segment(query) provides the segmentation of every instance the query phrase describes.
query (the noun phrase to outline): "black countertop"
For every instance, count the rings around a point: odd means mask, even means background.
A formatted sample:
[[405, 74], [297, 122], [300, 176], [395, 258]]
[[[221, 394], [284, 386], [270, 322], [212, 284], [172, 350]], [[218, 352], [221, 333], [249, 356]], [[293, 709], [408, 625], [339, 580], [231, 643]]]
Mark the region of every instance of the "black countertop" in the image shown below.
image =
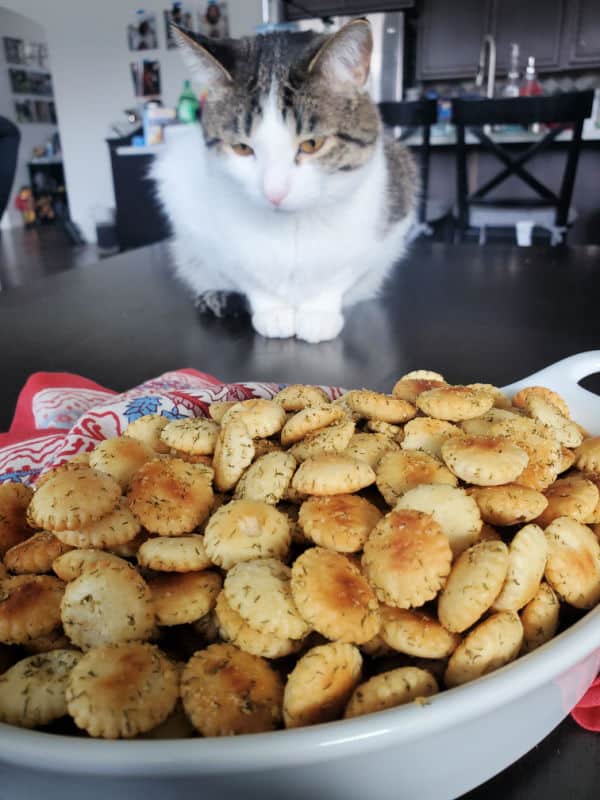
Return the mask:
[[[562, 248], [527, 248], [430, 245], [419, 243], [394, 273], [381, 300], [361, 304], [349, 312], [343, 334], [334, 341], [313, 346], [293, 340], [266, 340], [253, 333], [247, 318], [223, 321], [198, 317], [188, 294], [170, 277], [165, 246], [156, 245], [0, 294], [1, 373], [0, 430], [7, 429], [19, 391], [30, 372], [41, 370], [76, 372], [119, 391], [173, 368], [194, 367], [228, 381], [249, 380], [322, 383], [353, 387], [363, 386], [389, 391], [395, 380], [409, 369], [426, 368], [442, 372], [449, 381], [508, 384], [570, 354], [600, 348], [600, 247]], [[470, 800], [558, 800], [567, 797], [585, 800], [597, 798], [600, 772], [600, 736], [584, 732], [568, 718], [533, 751], [483, 786], [466, 795]], [[82, 787], [87, 798], [106, 796], [150, 799], [155, 796], [128, 783], [78, 780], [59, 782], [0, 765], [0, 800], [43, 797], [71, 799]], [[159, 793], [162, 798], [195, 796], [191, 788], [178, 784]], [[586, 386], [600, 393], [600, 375], [586, 380]]]
[[600, 246], [569, 248], [522, 248], [498, 246], [419, 244], [396, 270], [380, 300], [360, 304], [348, 313], [346, 325], [340, 338], [314, 346], [294, 340], [268, 340], [254, 334], [247, 319], [223, 321], [198, 316], [185, 289], [174, 281], [169, 271], [165, 246], [161, 244], [119, 255], [94, 266], [65, 272], [24, 287], [0, 293], [0, 316], [2, 395], [0, 402], [0, 430], [7, 429], [19, 389], [33, 370], [73, 371], [119, 391], [170, 369], [191, 366], [212, 373], [224, 381], [247, 380], [300, 381], [389, 390], [398, 376], [413, 368], [427, 368], [442, 372], [453, 383], [480, 381], [506, 385], [574, 352], [600, 348]]

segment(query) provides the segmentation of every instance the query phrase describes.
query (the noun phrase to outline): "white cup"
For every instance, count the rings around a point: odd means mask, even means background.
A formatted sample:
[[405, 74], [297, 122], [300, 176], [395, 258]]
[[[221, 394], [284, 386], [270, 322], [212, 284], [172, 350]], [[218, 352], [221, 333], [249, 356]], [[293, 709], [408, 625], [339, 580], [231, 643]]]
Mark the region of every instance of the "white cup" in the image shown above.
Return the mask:
[[531, 246], [532, 242], [532, 230], [534, 226], [534, 222], [529, 220], [525, 220], [516, 222], [516, 230], [517, 246]]

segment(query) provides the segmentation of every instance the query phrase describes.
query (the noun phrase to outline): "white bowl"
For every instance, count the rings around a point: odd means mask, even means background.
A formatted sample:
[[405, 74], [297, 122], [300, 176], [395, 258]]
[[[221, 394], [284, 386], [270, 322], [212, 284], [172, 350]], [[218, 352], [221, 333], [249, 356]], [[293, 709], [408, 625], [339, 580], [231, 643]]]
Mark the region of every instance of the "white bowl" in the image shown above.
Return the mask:
[[[464, 686], [440, 693], [423, 706], [413, 704], [354, 719], [302, 729], [229, 738], [158, 741], [106, 741], [67, 737], [23, 730], [0, 724], [0, 759], [7, 764], [71, 776], [84, 775], [160, 778], [198, 777], [198, 795], [202, 800], [238, 798], [312, 798], [332, 800], [398, 800], [402, 798], [437, 800], [454, 797], [485, 781], [520, 757], [549, 733], [574, 707], [600, 670], [600, 605], [549, 643], [492, 674]], [[576, 385], [578, 380], [600, 370], [600, 350], [571, 357], [504, 389], [510, 395], [525, 385], [542, 384], [559, 392], [570, 405], [575, 419], [595, 434], [600, 434], [600, 398]]]

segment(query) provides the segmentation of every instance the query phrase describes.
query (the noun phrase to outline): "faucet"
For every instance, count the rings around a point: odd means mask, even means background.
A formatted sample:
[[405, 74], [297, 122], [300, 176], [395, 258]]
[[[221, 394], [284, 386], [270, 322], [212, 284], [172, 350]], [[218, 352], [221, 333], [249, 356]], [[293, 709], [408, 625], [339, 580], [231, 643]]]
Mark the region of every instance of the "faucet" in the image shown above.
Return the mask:
[[475, 85], [480, 88], [483, 84], [486, 56], [486, 49], [489, 49], [487, 80], [487, 87], [486, 96], [491, 99], [494, 94], [494, 89], [496, 65], [496, 45], [494, 37], [488, 34], [483, 39], [482, 44], [480, 49], [479, 62], [475, 80]]

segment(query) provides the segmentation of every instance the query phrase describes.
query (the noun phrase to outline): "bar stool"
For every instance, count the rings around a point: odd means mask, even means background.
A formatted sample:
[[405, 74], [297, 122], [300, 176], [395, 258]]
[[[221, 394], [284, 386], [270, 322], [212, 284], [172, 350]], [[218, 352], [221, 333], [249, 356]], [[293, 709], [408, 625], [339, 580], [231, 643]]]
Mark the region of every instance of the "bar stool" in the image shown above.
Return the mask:
[[417, 225], [413, 235], [413, 239], [422, 234], [431, 235], [432, 229], [429, 223], [436, 221], [444, 217], [450, 209], [433, 211], [428, 197], [431, 145], [431, 126], [437, 122], [437, 101], [424, 99], [415, 101], [382, 102], [378, 105], [384, 126], [391, 128], [401, 128], [405, 129], [398, 140], [403, 141], [407, 139], [420, 129], [422, 133], [422, 143], [419, 149], [419, 158], [420, 192], [417, 213]]
[[[485, 244], [487, 227], [515, 227], [519, 244], [530, 244], [532, 227], [539, 226], [549, 231], [551, 244], [564, 243], [569, 224], [577, 217], [571, 201], [581, 144], [584, 119], [590, 116], [594, 93], [590, 90], [547, 96], [525, 97], [490, 100], [472, 100], [456, 99], [452, 101], [452, 120], [456, 127], [457, 137], [456, 158], [457, 202], [457, 221], [458, 238], [462, 241], [470, 230], [479, 229], [479, 242]], [[561, 133], [572, 127], [572, 138], [565, 146], [565, 162], [558, 194], [529, 172], [524, 165], [549, 147]], [[474, 135], [480, 144], [505, 164], [503, 169], [473, 192], [468, 189], [466, 131]], [[505, 125], [530, 125], [534, 123], [543, 123], [549, 126], [548, 131], [516, 157], [491, 136], [488, 126]], [[537, 195], [532, 198], [489, 198], [485, 196], [513, 175], [523, 182]]]

